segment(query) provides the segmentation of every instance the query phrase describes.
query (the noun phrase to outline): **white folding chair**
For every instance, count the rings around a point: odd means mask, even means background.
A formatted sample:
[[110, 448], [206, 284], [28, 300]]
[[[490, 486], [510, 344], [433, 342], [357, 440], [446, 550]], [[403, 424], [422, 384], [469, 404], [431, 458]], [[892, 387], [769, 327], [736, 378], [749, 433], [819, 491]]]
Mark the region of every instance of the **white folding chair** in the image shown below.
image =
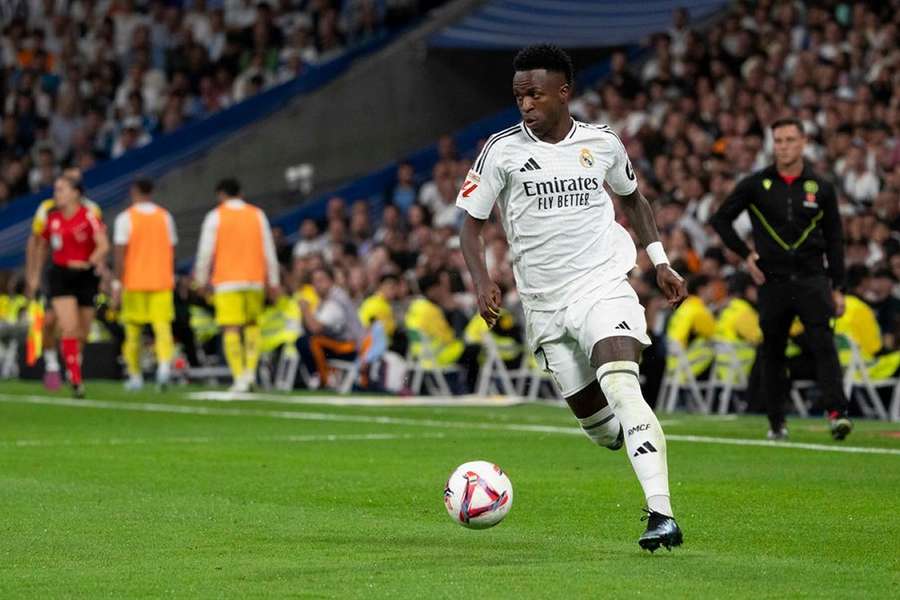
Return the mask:
[[680, 394], [683, 390], [687, 391], [689, 405], [700, 413], [707, 414], [711, 409], [701, 390], [707, 384], [698, 381], [694, 375], [686, 351], [677, 340], [667, 339], [668, 356], [675, 357], [674, 361], [667, 360], [666, 370], [662, 380], [657, 401], [657, 406], [662, 407], [668, 413], [674, 412], [677, 406]]
[[[445, 375], [460, 372], [460, 368], [455, 365], [440, 366], [433, 351], [430, 337], [420, 332], [412, 330], [407, 330], [407, 334], [410, 343], [407, 353], [407, 360], [408, 376], [410, 380], [410, 390], [416, 394], [421, 394], [423, 387], [431, 394], [438, 393], [446, 396], [453, 395]], [[415, 341], [419, 343], [419, 353], [412, 352]]]
[[[851, 352], [850, 362], [847, 367], [844, 374], [844, 391], [848, 401], [855, 400], [866, 417], [876, 417], [883, 420], [888, 420], [890, 416], [881, 399], [878, 389], [887, 387], [896, 388], [900, 379], [895, 377], [879, 380], [873, 380], [869, 374], [869, 370], [859, 347], [851, 338], [844, 336], [841, 341], [847, 344]], [[898, 395], [895, 390], [894, 396]]]
[[488, 332], [482, 336], [481, 342], [483, 349], [483, 361], [479, 373], [475, 394], [479, 396], [486, 396], [492, 392], [509, 396], [518, 396], [518, 390], [514, 387], [510, 373], [500, 355], [500, 351], [492, 335]]
[[[725, 341], [717, 341], [714, 345], [714, 359], [711, 367], [710, 378], [706, 385], [706, 404], [711, 411], [714, 407], [716, 399], [718, 399], [718, 414], [723, 415], [728, 413], [734, 391], [746, 391], [748, 384], [748, 380], [744, 364], [738, 354], [738, 344]], [[721, 369], [730, 375], [725, 378], [719, 378]]]

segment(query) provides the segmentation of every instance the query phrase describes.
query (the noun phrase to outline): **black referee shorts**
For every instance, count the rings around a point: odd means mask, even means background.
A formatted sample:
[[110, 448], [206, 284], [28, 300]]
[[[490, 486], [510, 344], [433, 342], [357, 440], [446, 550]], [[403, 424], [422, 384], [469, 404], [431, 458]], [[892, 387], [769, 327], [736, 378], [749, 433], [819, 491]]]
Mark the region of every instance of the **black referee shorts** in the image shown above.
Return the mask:
[[92, 269], [84, 270], [67, 268], [54, 264], [49, 268], [47, 276], [47, 291], [50, 298], [74, 296], [79, 307], [94, 307], [99, 285], [99, 279]]

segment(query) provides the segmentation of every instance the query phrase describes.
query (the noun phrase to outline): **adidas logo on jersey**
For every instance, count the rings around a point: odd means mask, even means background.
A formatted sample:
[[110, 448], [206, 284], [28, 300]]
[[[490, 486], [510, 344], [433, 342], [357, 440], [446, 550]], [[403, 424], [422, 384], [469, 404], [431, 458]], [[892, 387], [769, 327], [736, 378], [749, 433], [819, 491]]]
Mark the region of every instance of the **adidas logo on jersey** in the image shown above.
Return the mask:
[[537, 170], [541, 170], [541, 168], [537, 162], [533, 158], [529, 158], [529, 159], [525, 164], [520, 170], [520, 172], [523, 172]]
[[613, 328], [615, 329], [626, 330], [630, 330], [630, 326], [625, 322], [623, 321]]
[[637, 456], [650, 453], [654, 453], [658, 452], [656, 448], [652, 445], [650, 441], [646, 441], [644, 444], [637, 448], [637, 451], [633, 455], [633, 457], [637, 457]]

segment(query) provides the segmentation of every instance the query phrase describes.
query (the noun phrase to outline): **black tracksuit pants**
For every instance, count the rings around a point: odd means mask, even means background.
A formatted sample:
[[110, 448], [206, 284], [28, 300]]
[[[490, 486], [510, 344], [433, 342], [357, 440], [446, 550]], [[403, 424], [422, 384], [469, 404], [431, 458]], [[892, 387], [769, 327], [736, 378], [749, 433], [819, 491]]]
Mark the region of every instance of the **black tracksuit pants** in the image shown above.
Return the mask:
[[760, 287], [758, 302], [760, 324], [763, 334], [761, 391], [766, 404], [770, 425], [773, 431], [780, 429], [785, 421], [785, 403], [789, 390], [786, 372], [785, 350], [791, 324], [795, 316], [799, 316], [805, 330], [816, 367], [816, 379], [823, 398], [826, 410], [844, 413], [847, 407], [842, 385], [842, 375], [830, 323], [834, 310], [829, 279], [824, 275], [794, 276], [787, 279], [769, 280]]

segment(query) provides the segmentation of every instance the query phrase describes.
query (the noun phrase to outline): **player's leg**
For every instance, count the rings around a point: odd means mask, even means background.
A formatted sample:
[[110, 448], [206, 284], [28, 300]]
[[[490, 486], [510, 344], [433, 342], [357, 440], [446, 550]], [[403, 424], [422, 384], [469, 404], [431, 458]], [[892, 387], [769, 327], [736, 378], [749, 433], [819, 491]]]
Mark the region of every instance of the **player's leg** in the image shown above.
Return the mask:
[[570, 408], [587, 436], [597, 445], [614, 450], [620, 449], [624, 442], [624, 431], [622, 425], [607, 401], [598, 382], [592, 378], [587, 387], [565, 398]]
[[243, 336], [245, 359], [245, 378], [250, 388], [256, 385], [256, 373], [260, 355], [261, 337], [261, 330], [258, 323], [259, 317], [262, 313], [264, 305], [264, 292], [260, 290], [250, 290], [245, 293], [246, 324], [243, 331]]
[[594, 377], [594, 371], [587, 356], [579, 347], [577, 340], [568, 335], [565, 330], [565, 310], [557, 311], [526, 311], [525, 318], [530, 348], [534, 348], [534, 355], [539, 365], [552, 376], [557, 386], [588, 438], [597, 445], [615, 450], [621, 447], [622, 429], [618, 419], [607, 402]]
[[143, 385], [143, 379], [140, 364], [141, 337], [143, 325], [146, 321], [146, 308], [145, 296], [143, 292], [125, 290], [122, 295], [121, 317], [124, 327], [124, 338], [122, 346], [122, 352], [128, 378], [125, 385], [127, 390], [139, 390]]
[[642, 395], [638, 365], [643, 348], [650, 344], [643, 307], [625, 278], [605, 291], [602, 295], [589, 296], [573, 304], [567, 312], [566, 327], [579, 341], [579, 345], [590, 357], [590, 365], [595, 371], [596, 379], [625, 432], [625, 444], [630, 462], [644, 493], [647, 504], [649, 522], [646, 530], [639, 540], [641, 547], [652, 551], [663, 545], [668, 548], [682, 544], [682, 534], [674, 519], [669, 490], [666, 442], [662, 428], [653, 411]]
[[83, 395], [79, 345], [79, 337], [81, 331], [78, 306], [75, 296], [68, 295], [66, 296], [57, 296], [52, 299], [52, 304], [57, 316], [61, 339], [61, 350], [69, 381], [76, 395]]
[[241, 330], [245, 321], [242, 300], [239, 292], [215, 292], [214, 299], [215, 316], [217, 324], [222, 328], [222, 341], [225, 358], [231, 372], [233, 380], [232, 391], [241, 391], [244, 373], [244, 354], [241, 336]]
[[828, 280], [824, 276], [808, 281], [798, 282], [797, 311], [804, 326], [815, 365], [815, 370], [818, 387], [822, 394], [830, 425], [831, 433], [834, 439], [842, 440], [852, 431], [852, 423], [847, 417], [848, 402], [843, 390], [842, 373], [829, 319], [835, 314]]
[[156, 376], [157, 384], [161, 387], [167, 386], [171, 377], [171, 362], [174, 355], [174, 346], [172, 328], [171, 324], [174, 318], [174, 305], [172, 291], [165, 291], [151, 292], [149, 296], [149, 320], [153, 330], [157, 364], [157, 372]]
[[790, 293], [782, 283], [768, 282], [759, 288], [759, 300], [760, 326], [763, 333], [763, 340], [760, 350], [760, 390], [765, 403], [769, 422], [769, 439], [784, 439], [787, 435], [785, 409], [785, 401], [790, 387], [786, 377], [786, 363], [785, 352], [790, 326], [795, 314], [793, 305], [789, 300]]

